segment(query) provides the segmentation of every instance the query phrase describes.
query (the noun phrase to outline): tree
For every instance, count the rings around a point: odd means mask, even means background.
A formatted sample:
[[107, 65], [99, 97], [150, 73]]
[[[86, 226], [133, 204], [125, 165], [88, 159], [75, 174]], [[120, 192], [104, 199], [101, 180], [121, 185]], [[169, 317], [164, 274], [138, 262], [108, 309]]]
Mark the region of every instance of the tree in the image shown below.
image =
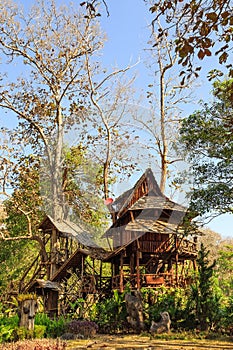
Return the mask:
[[205, 249], [209, 251], [208, 258], [210, 265], [216, 260], [216, 274], [218, 278], [219, 286], [222, 290], [225, 297], [231, 296], [232, 285], [233, 281], [232, 275], [233, 269], [233, 239], [229, 237], [230, 238], [224, 238], [219, 234], [207, 228], [202, 230], [202, 234], [200, 237], [200, 242], [204, 245]]
[[181, 140], [187, 153], [187, 159], [191, 162], [192, 168], [193, 184], [193, 188], [191, 192], [191, 208], [201, 214], [205, 214], [212, 215], [226, 213], [233, 213], [233, 144], [232, 133], [233, 107], [232, 103], [224, 89], [227, 83], [215, 83], [214, 93], [217, 99], [210, 105], [206, 103], [202, 104], [202, 109], [195, 112], [191, 115], [183, 120], [180, 132], [181, 134]]
[[219, 249], [218, 254], [217, 264], [217, 268], [219, 279], [219, 283], [226, 296], [231, 297], [233, 285], [233, 240], [231, 241], [226, 241], [228, 240], [224, 241]]
[[204, 331], [209, 328], [216, 317], [216, 310], [218, 313], [219, 306], [218, 304], [220, 299], [218, 298], [217, 293], [214, 292], [214, 283], [212, 278], [214, 273], [214, 269], [216, 262], [215, 260], [212, 264], [209, 264], [208, 255], [209, 253], [206, 249], [202, 243], [199, 252], [197, 261], [198, 265], [198, 274], [196, 284], [192, 289], [193, 293], [193, 297], [195, 301], [196, 305], [196, 316], [200, 323], [200, 328]]
[[[41, 185], [39, 160], [33, 155], [23, 157], [17, 170], [12, 177], [12, 186], [14, 190], [9, 197], [4, 203], [6, 214], [1, 221], [5, 224], [0, 231], [3, 239], [0, 243], [1, 248], [0, 257], [0, 272], [1, 280], [0, 289], [5, 297], [13, 291], [21, 290], [21, 287], [28, 283], [36, 271], [40, 269], [40, 261], [49, 262], [49, 247], [45, 238], [38, 230], [38, 226], [44, 217], [44, 211], [41, 210], [43, 199], [43, 194], [40, 190]], [[70, 219], [78, 224], [82, 221], [82, 226], [87, 230], [91, 231], [97, 241], [107, 225], [107, 209], [103, 202], [102, 198], [97, 195], [102, 193], [99, 189], [103, 186], [102, 169], [98, 164], [94, 164], [91, 160], [87, 159], [85, 152], [80, 146], [74, 147], [64, 149], [63, 176], [63, 190], [66, 201], [68, 211], [71, 212]], [[70, 240], [70, 246], [75, 249], [76, 245], [74, 241]], [[79, 182], [80, 172], [82, 175], [82, 182]], [[14, 254], [10, 253], [14, 250]]]
[[147, 97], [149, 104], [149, 112], [139, 116], [136, 114], [134, 118], [141, 128], [149, 134], [150, 142], [148, 146], [151, 152], [158, 160], [160, 171], [160, 188], [163, 193], [169, 180], [169, 176], [175, 168], [175, 164], [183, 160], [177, 154], [175, 150], [174, 144], [178, 135], [179, 123], [181, 116], [182, 105], [188, 102], [191, 98], [191, 84], [182, 86], [176, 78], [179, 68], [177, 64], [178, 54], [174, 49], [174, 36], [169, 37], [165, 34], [161, 35], [158, 34], [163, 31], [161, 23], [158, 19], [154, 24], [155, 30], [150, 41], [154, 43], [153, 48], [148, 50], [150, 55], [149, 60], [149, 67], [153, 72], [153, 79], [152, 83], [148, 85]]
[[[159, 17], [166, 25], [164, 29], [160, 31], [159, 35], [167, 34], [172, 31], [176, 35], [175, 48], [179, 55], [179, 63], [186, 69], [185, 77], [190, 78], [193, 73], [197, 76], [201, 66], [195, 68], [193, 64], [196, 58], [202, 60], [206, 57], [212, 57], [214, 54], [218, 56], [219, 63], [225, 65], [229, 72], [229, 76], [233, 77], [233, 70], [230, 59], [232, 36], [233, 13], [232, 8], [232, 1], [213, 0], [207, 1], [203, 0], [197, 1], [176, 1], [164, 0], [159, 2], [149, 1], [144, 0], [151, 5], [150, 10], [154, 17], [152, 24], [153, 25]], [[184, 75], [185, 71], [181, 71], [180, 75]]]
[[106, 75], [97, 81], [95, 77], [98, 76], [98, 66], [97, 69], [97, 75], [91, 68], [89, 56], [86, 56], [86, 67], [90, 89], [90, 103], [93, 107], [92, 112], [92, 118], [90, 118], [90, 122], [85, 125], [83, 129], [87, 127], [96, 131], [91, 134], [82, 132], [83, 138], [82, 140], [93, 157], [94, 161], [100, 163], [103, 170], [103, 188], [104, 198], [107, 199], [110, 194], [109, 186], [111, 182], [116, 174], [122, 174], [128, 170], [134, 169], [135, 165], [132, 159], [132, 155], [129, 155], [129, 149], [131, 145], [136, 140], [130, 135], [130, 131], [124, 127], [124, 121], [126, 116], [132, 114], [132, 109], [131, 104], [133, 93], [132, 85], [135, 77], [131, 78], [126, 77], [127, 72], [134, 66], [130, 65], [123, 69], [116, 69], [111, 73]]
[[51, 213], [55, 219], [63, 216], [63, 203], [61, 167], [62, 167], [64, 135], [74, 123], [78, 123], [80, 119], [86, 117], [88, 106], [85, 102], [88, 91], [88, 84], [84, 64], [86, 55], [93, 55], [103, 47], [103, 38], [95, 18], [90, 7], [87, 7], [86, 11], [77, 11], [77, 9], [64, 7], [57, 9], [53, 0], [46, 6], [42, 0], [37, 6], [32, 7], [28, 14], [24, 15], [14, 3], [7, 1], [2, 2], [0, 40], [0, 51], [7, 64], [7, 71], [10, 64], [18, 63], [24, 70], [24, 76], [19, 76], [14, 82], [8, 81], [6, 77], [2, 75], [2, 81], [0, 106], [6, 110], [14, 113], [19, 121], [17, 131], [17, 141], [24, 145], [30, 144], [33, 151], [41, 154], [44, 153], [46, 157], [52, 204]]

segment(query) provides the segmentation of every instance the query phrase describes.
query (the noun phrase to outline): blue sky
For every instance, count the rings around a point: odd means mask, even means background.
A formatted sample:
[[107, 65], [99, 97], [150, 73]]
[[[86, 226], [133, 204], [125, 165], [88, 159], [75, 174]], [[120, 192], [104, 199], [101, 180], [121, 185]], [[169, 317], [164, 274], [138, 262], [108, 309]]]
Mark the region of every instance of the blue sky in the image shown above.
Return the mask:
[[[150, 78], [143, 62], [144, 54], [144, 50], [150, 34], [149, 26], [151, 18], [143, 0], [119, 0], [117, 1], [108, 1], [110, 16], [103, 16], [102, 21], [103, 27], [106, 32], [108, 37], [108, 41], [105, 46], [103, 60], [108, 65], [115, 65], [116, 62], [119, 66], [125, 66], [131, 62], [136, 62], [140, 56], [142, 62], [137, 65], [136, 69], [138, 73], [138, 78], [136, 83], [138, 88], [145, 88], [150, 82]], [[196, 99], [197, 103], [200, 99], [211, 100], [211, 85], [206, 78], [208, 71], [216, 67], [218, 61], [213, 57], [201, 63], [203, 64], [202, 75], [198, 82], [199, 86], [196, 90]], [[233, 237], [233, 215], [229, 214], [225, 214], [217, 217], [208, 224], [208, 227], [219, 233], [224, 237]], [[186, 113], [189, 114], [199, 106], [194, 104], [191, 106], [187, 106]]]
[[[138, 76], [136, 82], [136, 87], [138, 90], [145, 89], [147, 85], [151, 82], [149, 75], [144, 63], [145, 54], [144, 50], [150, 34], [149, 25], [151, 20], [151, 16], [143, 0], [107, 0], [110, 16], [103, 14], [101, 18], [102, 26], [107, 35], [108, 40], [105, 46], [102, 57], [103, 65], [109, 67], [117, 66], [122, 67], [135, 63], [140, 57], [140, 62], [135, 68]], [[213, 57], [206, 62], [202, 62], [203, 66], [202, 77], [199, 81], [200, 85], [196, 92], [196, 102], [203, 98], [207, 100], [212, 99], [210, 94], [211, 86], [205, 77], [206, 73], [211, 69], [216, 67], [216, 60]], [[208, 226], [213, 230], [220, 233], [224, 237], [229, 236], [233, 236], [233, 215], [225, 215], [219, 217], [211, 222]], [[189, 114], [199, 106], [194, 104], [186, 107], [186, 113]], [[21, 1], [25, 6], [31, 4], [30, 0]], [[57, 2], [68, 4], [68, 0], [60, 0]], [[78, 5], [81, 1], [77, 1]], [[0, 123], [2, 118], [1, 116]]]

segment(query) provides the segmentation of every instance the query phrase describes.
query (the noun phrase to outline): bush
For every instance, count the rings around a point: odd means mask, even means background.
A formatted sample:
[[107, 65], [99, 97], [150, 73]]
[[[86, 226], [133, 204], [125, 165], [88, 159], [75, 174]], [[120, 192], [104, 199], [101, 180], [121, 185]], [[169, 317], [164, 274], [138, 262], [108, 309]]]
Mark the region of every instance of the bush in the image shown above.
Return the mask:
[[0, 343], [6, 342], [12, 340], [14, 329], [15, 328], [9, 325], [1, 325], [0, 328]]
[[45, 326], [44, 336], [47, 338], [56, 338], [61, 336], [64, 332], [67, 321], [64, 317], [60, 317], [57, 319], [51, 320], [47, 315], [42, 313], [37, 313], [35, 319], [35, 326], [37, 325], [41, 326]]
[[72, 334], [81, 335], [85, 337], [85, 338], [89, 338], [95, 335], [98, 329], [98, 327], [96, 323], [92, 321], [82, 320], [73, 320], [66, 324], [66, 330], [67, 332]]
[[124, 329], [128, 325], [126, 321], [127, 314], [125, 302], [125, 293], [120, 294], [115, 290], [112, 297], [108, 299], [104, 299], [103, 301], [96, 303], [95, 308], [95, 313], [94, 320], [98, 325], [101, 333], [115, 333]]
[[144, 288], [142, 291], [143, 300], [143, 304], [145, 312], [145, 322], [149, 329], [152, 320], [157, 321], [161, 319], [160, 313], [164, 311], [168, 312], [171, 318], [172, 322], [172, 327], [176, 329], [180, 327], [180, 323], [187, 319], [187, 314], [186, 310], [187, 302], [189, 296], [188, 289], [176, 288], [172, 288], [168, 289], [161, 287], [154, 290]]

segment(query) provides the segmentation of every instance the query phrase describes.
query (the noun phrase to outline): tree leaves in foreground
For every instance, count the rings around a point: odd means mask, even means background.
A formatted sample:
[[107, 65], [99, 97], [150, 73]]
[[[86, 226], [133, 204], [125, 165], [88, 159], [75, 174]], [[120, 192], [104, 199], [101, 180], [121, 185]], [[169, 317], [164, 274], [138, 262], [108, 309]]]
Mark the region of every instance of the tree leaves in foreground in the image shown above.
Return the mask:
[[193, 188], [191, 195], [191, 208], [203, 215], [213, 211], [219, 213], [233, 213], [233, 140], [232, 136], [233, 128], [233, 106], [229, 92], [229, 84], [224, 83], [216, 83], [214, 92], [218, 98], [212, 105], [205, 103], [202, 109], [195, 112], [183, 121], [181, 129], [181, 139], [188, 154], [188, 159], [191, 163], [192, 167], [192, 175], [194, 179]]
[[166, 35], [172, 31], [176, 34], [175, 46], [180, 58], [179, 63], [183, 66], [188, 78], [193, 72], [196, 76], [201, 67], [193, 68], [194, 58], [202, 60], [206, 57], [210, 57], [216, 55], [220, 64], [225, 65], [229, 72], [229, 76], [233, 76], [232, 64], [230, 62], [230, 56], [232, 49], [233, 31], [232, 33], [233, 15], [232, 0], [223, 1], [219, 0], [182, 1], [163, 0], [159, 2], [149, 1], [150, 6], [150, 11], [154, 17], [153, 24], [158, 18], [166, 23], [165, 29], [159, 33], [161, 36]]

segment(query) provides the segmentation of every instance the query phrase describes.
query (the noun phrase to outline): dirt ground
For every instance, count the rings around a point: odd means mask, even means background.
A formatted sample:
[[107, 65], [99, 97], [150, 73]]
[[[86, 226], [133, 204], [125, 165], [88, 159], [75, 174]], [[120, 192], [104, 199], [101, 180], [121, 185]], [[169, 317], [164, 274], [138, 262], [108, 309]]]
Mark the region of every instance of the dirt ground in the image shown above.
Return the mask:
[[82, 350], [86, 349], [97, 350], [107, 350], [118, 349], [125, 350], [123, 349], [132, 350], [188, 350], [233, 350], [233, 342], [223, 342], [212, 340], [190, 340], [192, 341], [184, 340], [164, 340], [153, 338], [151, 340], [149, 336], [128, 335], [120, 336], [97, 335], [94, 339], [85, 340], [69, 341], [67, 349], [70, 350]]

